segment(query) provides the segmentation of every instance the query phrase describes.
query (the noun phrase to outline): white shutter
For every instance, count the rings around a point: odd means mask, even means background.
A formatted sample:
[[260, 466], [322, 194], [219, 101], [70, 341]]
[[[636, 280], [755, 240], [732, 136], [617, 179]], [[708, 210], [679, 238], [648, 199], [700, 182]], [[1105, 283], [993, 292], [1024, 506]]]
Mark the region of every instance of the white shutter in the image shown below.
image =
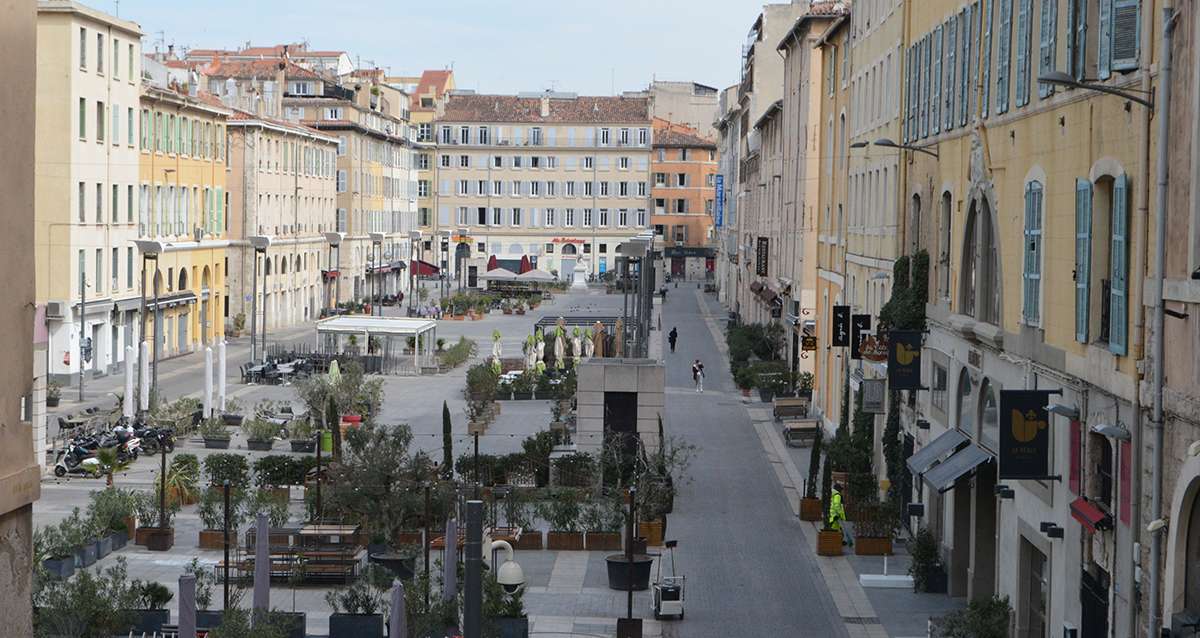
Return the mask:
[[1140, 37], [1139, 29], [1140, 15], [1140, 0], [1112, 0], [1111, 31], [1112, 35], [1111, 54], [1112, 58], [1111, 65], [1112, 70], [1124, 71], [1138, 68]]

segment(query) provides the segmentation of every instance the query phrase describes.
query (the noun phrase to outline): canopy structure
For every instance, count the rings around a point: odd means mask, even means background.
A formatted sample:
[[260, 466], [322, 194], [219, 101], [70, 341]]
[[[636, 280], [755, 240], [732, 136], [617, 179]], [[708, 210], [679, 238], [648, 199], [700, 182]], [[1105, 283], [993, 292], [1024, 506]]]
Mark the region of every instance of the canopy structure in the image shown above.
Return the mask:
[[438, 274], [440, 270], [438, 266], [425, 261], [417, 260], [412, 260], [412, 268], [417, 276], [430, 276]]
[[518, 275], [504, 268], [497, 267], [488, 271], [479, 277], [480, 279], [488, 281], [518, 281]]
[[409, 370], [410, 364], [412, 373], [420, 373], [422, 368], [436, 365], [437, 322], [427, 319], [357, 315], [342, 315], [318, 321], [316, 325], [320, 348], [327, 352], [365, 352], [380, 356], [382, 360], [381, 370], [395, 373], [402, 373]]
[[517, 276], [516, 280], [519, 281], [544, 282], [550, 282], [555, 281], [555, 278], [550, 274], [539, 269], [532, 269]]

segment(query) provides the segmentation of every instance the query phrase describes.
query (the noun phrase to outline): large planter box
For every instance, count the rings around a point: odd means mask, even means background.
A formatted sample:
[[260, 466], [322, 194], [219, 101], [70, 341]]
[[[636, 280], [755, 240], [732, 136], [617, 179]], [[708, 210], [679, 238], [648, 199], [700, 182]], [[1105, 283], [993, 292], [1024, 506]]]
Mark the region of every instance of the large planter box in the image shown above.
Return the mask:
[[72, 555], [64, 558], [50, 559], [43, 561], [43, 565], [48, 573], [59, 578], [66, 579], [70, 578], [75, 569], [75, 556]]
[[223, 414], [221, 418], [224, 424], [230, 426], [240, 426], [244, 419], [244, 415], [232, 414]]
[[224, 530], [200, 530], [199, 535], [199, 541], [198, 545], [200, 549], [209, 550], [224, 550]]
[[948, 589], [948, 574], [942, 569], [937, 569], [932, 571], [926, 580], [924, 593], [947, 593]]
[[621, 534], [618, 532], [598, 532], [588, 531], [585, 537], [585, 548], [589, 551], [618, 551], [622, 549]]
[[509, 618], [501, 617], [495, 619], [498, 631], [499, 638], [529, 638], [529, 621], [527, 617], [517, 618]]
[[46, 407], [58, 407], [60, 403], [60, 397], [54, 397], [46, 396], [45, 403]]
[[397, 533], [394, 541], [397, 546], [412, 545], [420, 546], [422, 539], [422, 531], [402, 531]]
[[135, 529], [134, 538], [134, 544], [140, 546], [145, 546], [146, 544], [150, 528], [148, 527], [139, 527]]
[[96, 562], [97, 558], [96, 547], [95, 543], [89, 543], [76, 548], [75, 557], [75, 564], [77, 568], [85, 568], [90, 566]]
[[129, 629], [135, 637], [143, 635], [148, 636], [155, 635], [156, 632], [161, 633], [164, 625], [169, 624], [170, 620], [170, 611], [167, 609], [138, 609], [132, 611], [133, 617], [133, 621], [130, 625]]
[[226, 438], [224, 439], [214, 439], [204, 438], [204, 445], [206, 449], [229, 449], [231, 439]]
[[247, 440], [247, 448], [252, 451], [270, 451], [273, 447], [273, 441], [255, 441]]
[[197, 610], [196, 615], [196, 623], [197, 629], [206, 629], [210, 630], [219, 627], [223, 618], [223, 612], [219, 610]]
[[111, 533], [110, 537], [112, 544], [112, 550], [115, 551], [119, 550], [125, 547], [129, 540], [129, 534], [123, 530]]
[[105, 536], [93, 542], [96, 548], [97, 560], [103, 559], [113, 552], [113, 544], [111, 536]]
[[[613, 554], [606, 556], [607, 573], [609, 588], [618, 591], [629, 591], [631, 582], [627, 557], [623, 554]], [[632, 585], [633, 591], [643, 591], [649, 588], [650, 573], [653, 560], [649, 555], [641, 554], [634, 554], [632, 558], [633, 562]]]
[[539, 550], [543, 549], [542, 531], [538, 530], [523, 531], [519, 539], [513, 549], [524, 550]]
[[306, 614], [303, 612], [289, 612], [275, 611], [270, 614], [272, 622], [285, 630], [285, 635], [289, 638], [305, 638], [306, 634]]
[[551, 550], [574, 551], [580, 551], [584, 550], [584, 536], [582, 532], [563, 532], [549, 531], [547, 534], [547, 549]]
[[383, 616], [379, 614], [348, 614], [334, 613], [329, 616], [329, 638], [380, 638], [383, 634]]
[[841, 531], [835, 530], [822, 530], [818, 532], [817, 545], [817, 554], [821, 556], [841, 556], [843, 553], [843, 536]]
[[765, 403], [769, 403], [773, 401], [775, 394], [773, 390], [766, 389], [760, 388], [758, 392], [761, 401]]
[[820, 521], [822, 517], [821, 498], [813, 498], [803, 497], [800, 502], [800, 519], [804, 521], [812, 521], [810, 522]]
[[146, 546], [149, 551], [167, 551], [172, 548], [174, 539], [174, 532], [173, 528], [162, 528], [152, 527], [147, 529]]
[[854, 546], [856, 555], [860, 555], [879, 556], [892, 554], [892, 538], [856, 537]]
[[311, 453], [315, 451], [315, 440], [290, 440], [291, 451], [298, 453]]
[[646, 538], [649, 546], [661, 546], [663, 543], [663, 526], [661, 521], [642, 521], [638, 523], [639, 536]]

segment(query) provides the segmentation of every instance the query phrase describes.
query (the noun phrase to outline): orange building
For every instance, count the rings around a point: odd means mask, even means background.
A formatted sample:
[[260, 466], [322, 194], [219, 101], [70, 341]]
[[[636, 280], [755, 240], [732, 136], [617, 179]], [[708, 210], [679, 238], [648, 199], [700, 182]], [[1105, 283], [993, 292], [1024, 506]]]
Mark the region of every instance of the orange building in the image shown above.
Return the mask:
[[656, 235], [662, 237], [665, 257], [673, 279], [703, 280], [712, 277], [715, 249], [710, 245], [713, 225], [715, 176], [718, 167], [716, 142], [700, 135], [694, 128], [655, 117], [651, 170], [653, 178], [651, 194], [654, 204], [652, 219]]

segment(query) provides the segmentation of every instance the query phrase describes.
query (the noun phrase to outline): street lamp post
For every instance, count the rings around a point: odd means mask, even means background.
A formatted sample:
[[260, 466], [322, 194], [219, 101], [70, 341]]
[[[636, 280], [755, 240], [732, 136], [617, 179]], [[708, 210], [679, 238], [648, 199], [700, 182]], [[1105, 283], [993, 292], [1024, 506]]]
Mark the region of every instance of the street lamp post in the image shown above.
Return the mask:
[[[147, 272], [146, 265], [147, 260], [153, 260], [155, 264], [155, 274], [154, 285], [155, 305], [154, 309], [156, 318], [159, 311], [158, 306], [158, 258], [165, 250], [165, 244], [159, 241], [151, 240], [133, 240], [134, 244], [142, 255], [141, 304], [140, 323], [141, 341], [144, 345], [146, 338], [146, 320], [147, 310], [146, 287]], [[151, 387], [151, 394], [156, 397], [157, 375], [157, 362], [159, 334], [159, 327], [156, 321], [154, 326], [155, 330], [153, 346], [152, 368], [153, 372]], [[145, 351], [141, 348], [139, 354]]]
[[[458, 246], [456, 243], [455, 250], [455, 271], [457, 283], [457, 289], [461, 294], [464, 284], [463, 261], [458, 257]], [[458, 228], [456, 231], [460, 244], [467, 237], [469, 232], [467, 228]]]
[[409, 316], [415, 316], [415, 303], [418, 283], [417, 272], [419, 265], [419, 261], [414, 262], [413, 257], [415, 251], [419, 251], [421, 247], [422, 233], [418, 230], [414, 230], [409, 232], [410, 246], [410, 266], [409, 270], [410, 280], [409, 303]]
[[325, 232], [324, 236], [329, 245], [329, 251], [328, 268], [329, 272], [337, 273], [335, 277], [335, 286], [332, 305], [335, 309], [340, 300], [340, 275], [339, 268], [334, 266], [333, 257], [333, 248], [338, 247], [338, 261], [340, 264], [340, 244], [345, 237], [345, 233], [339, 232]]
[[85, 370], [84, 365], [85, 337], [86, 325], [85, 321], [86, 309], [86, 278], [85, 269], [81, 263], [79, 277], [80, 299], [80, 311], [79, 316], [80, 322], [79, 345], [79, 378], [78, 399], [81, 404], [84, 400]]
[[446, 296], [448, 296], [449, 286], [448, 276], [445, 270], [448, 270], [450, 265], [449, 254], [449, 244], [451, 233], [449, 230], [442, 230], [437, 233], [440, 239], [442, 258], [442, 263], [444, 267], [439, 282], [439, 293], [441, 297], [439, 301], [439, 306], [443, 302]]
[[254, 252], [254, 257], [252, 285], [251, 347], [252, 345], [251, 362], [257, 362], [257, 341], [258, 291], [257, 287], [258, 255], [263, 254], [264, 274], [264, 300], [262, 333], [263, 333], [262, 347], [264, 359], [266, 355], [265, 348], [265, 341], [267, 310], [266, 305], [267, 276], [266, 271], [268, 262], [266, 252], [272, 242], [270, 236], [256, 235], [248, 238]]
[[[380, 270], [380, 257], [381, 245], [385, 236], [380, 232], [370, 232], [369, 236], [372, 246], [373, 258], [371, 262], [375, 271], [374, 273], [370, 273], [371, 282], [372, 312], [373, 316], [377, 314], [376, 307], [380, 305], [376, 290], [376, 282], [379, 276]], [[377, 313], [382, 316], [382, 311]]]

